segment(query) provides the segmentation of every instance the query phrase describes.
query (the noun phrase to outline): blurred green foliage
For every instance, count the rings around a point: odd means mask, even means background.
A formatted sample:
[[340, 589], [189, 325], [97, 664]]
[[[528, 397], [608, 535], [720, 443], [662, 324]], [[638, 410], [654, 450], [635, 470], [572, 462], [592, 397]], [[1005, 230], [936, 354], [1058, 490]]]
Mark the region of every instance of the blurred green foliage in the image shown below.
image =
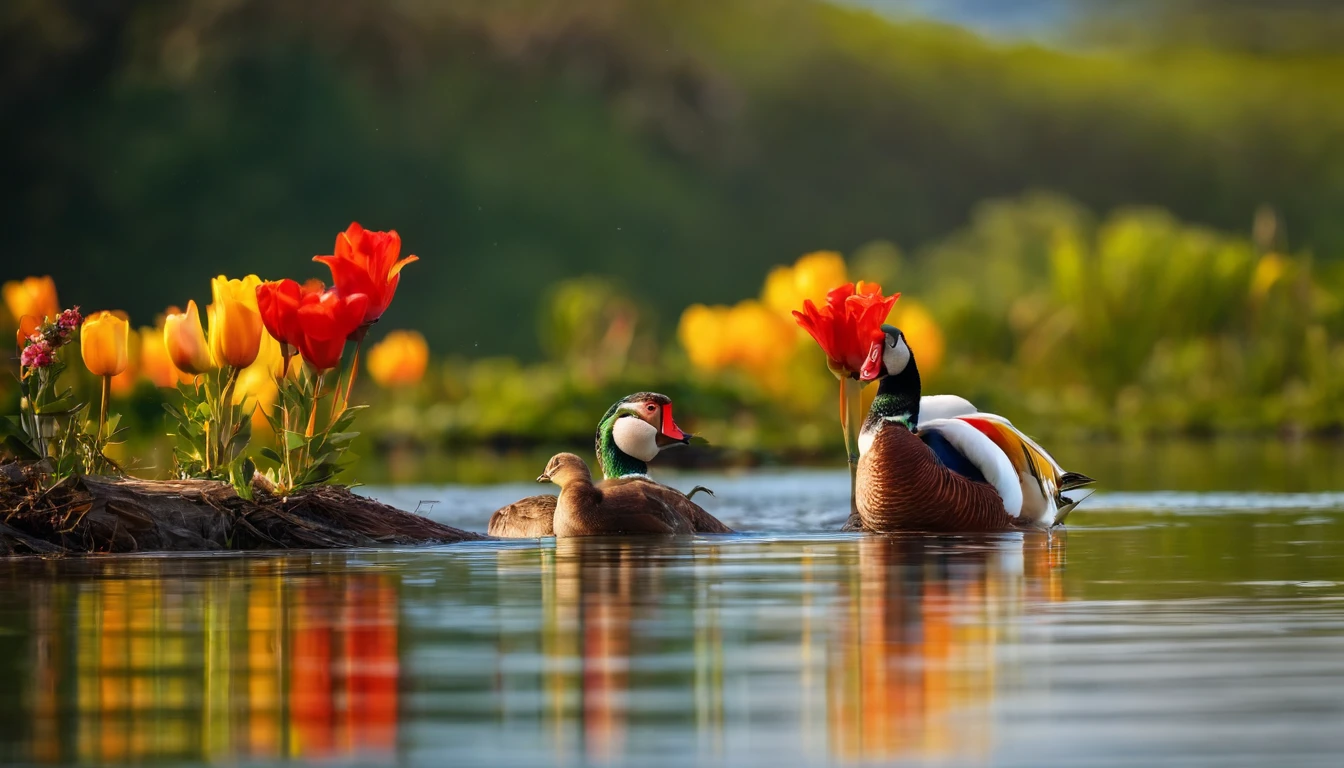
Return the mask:
[[[854, 249], [882, 239], [915, 251], [963, 225], [977, 202], [1034, 188], [1055, 189], [1095, 211], [1144, 202], [1191, 221], [1236, 232], [1263, 202], [1280, 211], [1293, 244], [1329, 261], [1343, 251], [1344, 102], [1338, 98], [1344, 57], [1330, 45], [1273, 57], [1229, 32], [1097, 52], [990, 43], [949, 27], [888, 21], [863, 11], [807, 0], [467, 0], [456, 2], [337, 0], [314, 4], [232, 0], [90, 3], [73, 0], [18, 0], [0, 6], [1, 168], [14, 193], [0, 215], [6, 234], [4, 276], [52, 272], [67, 303], [125, 308], [139, 324], [169, 305], [205, 297], [206, 277], [219, 273], [302, 278], [320, 273], [309, 263], [350, 220], [402, 231], [408, 251], [423, 256], [409, 271], [387, 324], [421, 328], [436, 350], [471, 356], [539, 355], [536, 313], [557, 281], [588, 273], [616, 279], [663, 324], [693, 300], [720, 304], [754, 293], [765, 268], [816, 248]], [[1188, 339], [1166, 352], [1177, 369], [1199, 354]], [[1144, 29], [1179, 29], [1149, 3]], [[1096, 361], [1091, 366], [1131, 366], [1133, 358]], [[559, 356], [553, 332], [539, 339]]]

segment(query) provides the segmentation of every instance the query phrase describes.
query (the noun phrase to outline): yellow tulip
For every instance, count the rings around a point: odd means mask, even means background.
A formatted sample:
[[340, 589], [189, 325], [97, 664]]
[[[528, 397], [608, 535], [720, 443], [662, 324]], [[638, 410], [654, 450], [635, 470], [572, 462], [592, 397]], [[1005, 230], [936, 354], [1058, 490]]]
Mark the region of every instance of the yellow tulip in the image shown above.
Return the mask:
[[683, 312], [678, 325], [677, 336], [691, 363], [696, 369], [707, 372], [716, 372], [732, 362], [732, 350], [723, 331], [727, 324], [728, 307], [697, 304], [689, 307]]
[[391, 332], [369, 351], [367, 369], [374, 380], [382, 387], [393, 387], [414, 385], [423, 377], [428, 364], [429, 352], [426, 340], [419, 332], [398, 330]]
[[792, 311], [801, 309], [805, 300], [810, 299], [819, 305], [824, 302], [827, 292], [847, 282], [847, 271], [844, 259], [838, 252], [820, 251], [801, 256], [792, 267], [785, 266], [777, 267], [768, 274], [762, 294], [762, 300], [773, 312], [790, 319]]
[[202, 328], [196, 303], [192, 300], [188, 302], [187, 309], [184, 313], [168, 313], [165, 318], [163, 333], [164, 344], [170, 360], [179, 371], [188, 374], [200, 374], [208, 372], [215, 367], [212, 360], [208, 343]]
[[266, 423], [266, 416], [274, 407], [278, 397], [278, 385], [273, 372], [265, 365], [252, 365], [241, 371], [233, 393], [233, 403], [237, 405], [248, 403], [253, 405], [252, 417], [254, 429]]
[[55, 318], [60, 312], [54, 281], [50, 276], [37, 277], [31, 276], [19, 281], [8, 281], [0, 288], [6, 305], [17, 322], [27, 315], [36, 318], [39, 323], [48, 317]]
[[257, 358], [264, 329], [257, 304], [256, 288], [262, 281], [255, 275], [250, 275], [243, 279], [229, 279], [222, 275], [212, 279], [213, 304], [209, 309], [209, 348], [216, 364], [222, 366], [226, 364], [241, 369], [251, 365]]
[[90, 372], [98, 376], [111, 377], [121, 373], [127, 368], [129, 361], [128, 347], [129, 337], [129, 323], [125, 318], [111, 312], [104, 311], [91, 314], [84, 322], [81, 328], [81, 352], [84, 363]]
[[731, 352], [732, 363], [758, 377], [777, 376], [780, 367], [791, 358], [800, 338], [795, 332], [795, 324], [786, 320], [757, 300], [744, 300], [736, 305], [728, 312], [723, 333], [726, 343]]

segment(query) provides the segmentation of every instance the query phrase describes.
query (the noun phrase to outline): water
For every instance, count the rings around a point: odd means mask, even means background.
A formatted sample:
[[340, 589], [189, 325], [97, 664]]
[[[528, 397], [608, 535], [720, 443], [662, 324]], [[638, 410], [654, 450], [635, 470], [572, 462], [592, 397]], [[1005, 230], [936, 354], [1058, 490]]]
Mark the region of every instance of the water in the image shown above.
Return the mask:
[[[176, 556], [0, 561], [0, 665], [0, 758], [11, 763], [80, 764], [330, 761], [423, 764], [817, 765], [874, 762], [932, 765], [1338, 765], [1344, 750], [1344, 496], [1312, 481], [1293, 493], [1127, 491], [1100, 495], [1079, 511], [1063, 535], [1017, 533], [975, 537], [878, 537], [830, 533], [845, 517], [847, 478], [838, 472], [677, 477], [677, 485], [704, 483], [719, 493], [709, 504], [727, 521], [759, 533], [678, 541], [603, 540], [477, 543], [430, 549], [222, 557]], [[536, 486], [373, 489], [382, 498], [447, 520], [479, 530], [491, 509]]]

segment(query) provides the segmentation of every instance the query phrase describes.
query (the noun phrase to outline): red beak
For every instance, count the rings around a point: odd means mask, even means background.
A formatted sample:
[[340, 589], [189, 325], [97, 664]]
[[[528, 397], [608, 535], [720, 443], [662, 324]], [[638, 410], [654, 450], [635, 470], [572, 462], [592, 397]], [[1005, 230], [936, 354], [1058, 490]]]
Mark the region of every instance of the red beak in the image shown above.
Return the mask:
[[682, 442], [689, 442], [689, 438], [676, 424], [673, 418], [671, 403], [662, 405], [662, 413], [660, 433], [664, 436], [670, 439]]
[[863, 364], [859, 374], [860, 381], [865, 382], [873, 381], [880, 375], [884, 348], [884, 338], [873, 342]]

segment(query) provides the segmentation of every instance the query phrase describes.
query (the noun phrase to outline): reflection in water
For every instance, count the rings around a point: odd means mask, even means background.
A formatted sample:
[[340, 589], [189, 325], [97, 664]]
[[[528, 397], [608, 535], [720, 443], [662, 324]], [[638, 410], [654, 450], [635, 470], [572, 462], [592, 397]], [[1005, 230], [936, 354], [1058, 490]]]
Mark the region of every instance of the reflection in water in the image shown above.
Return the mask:
[[93, 577], [76, 582], [48, 582], [31, 592], [33, 720], [28, 754], [37, 762], [124, 763], [163, 758], [221, 760], [392, 753], [397, 747], [398, 687], [398, 596], [394, 578], [379, 573], [341, 573], [284, 577], [280, 560], [229, 561], [206, 577], [193, 575], [167, 559], [89, 561]]
[[[785, 565], [797, 575], [797, 623], [785, 635], [758, 638], [764, 645], [786, 643], [800, 661], [790, 695], [797, 697], [802, 739], [842, 760], [987, 755], [992, 743], [994, 694], [1003, 676], [1000, 629], [1021, 616], [1025, 605], [1062, 599], [1063, 536], [1017, 535], [967, 544], [947, 540], [866, 537], [809, 546], [807, 554]], [[573, 753], [589, 761], [607, 763], [641, 752], [626, 742], [643, 705], [632, 696], [655, 698], [687, 694], [694, 736], [681, 745], [704, 756], [724, 755], [726, 721], [745, 714], [724, 701], [733, 697], [724, 687], [751, 675], [750, 658], [739, 658], [744, 668], [726, 670], [722, 616], [725, 609], [718, 589], [720, 570], [741, 565], [719, 562], [720, 549], [638, 541], [561, 540], [541, 557], [543, 730], [553, 753], [562, 762]], [[655, 671], [642, 672], [631, 666], [675, 657], [679, 652], [692, 656], [673, 686], [660, 685]], [[530, 553], [500, 551], [500, 569], [515, 571]], [[763, 601], [751, 595], [736, 610], [735, 627]], [[672, 623], [691, 648], [677, 648], [661, 637]], [[693, 575], [694, 592], [673, 594], [669, 586]], [[814, 745], [812, 733], [829, 733]]]
[[960, 552], [939, 551], [926, 539], [866, 538], [858, 543], [857, 579], [836, 606], [836, 629], [830, 650], [828, 695], [831, 747], [839, 757], [870, 759], [901, 757], [975, 757], [989, 754], [993, 737], [993, 704], [1000, 677], [1005, 676], [998, 646], [1006, 640], [999, 631], [1021, 615], [1025, 601], [1062, 599], [1056, 567], [1063, 561], [1063, 538], [1028, 533], [1025, 538], [1000, 541], [987, 548]]

